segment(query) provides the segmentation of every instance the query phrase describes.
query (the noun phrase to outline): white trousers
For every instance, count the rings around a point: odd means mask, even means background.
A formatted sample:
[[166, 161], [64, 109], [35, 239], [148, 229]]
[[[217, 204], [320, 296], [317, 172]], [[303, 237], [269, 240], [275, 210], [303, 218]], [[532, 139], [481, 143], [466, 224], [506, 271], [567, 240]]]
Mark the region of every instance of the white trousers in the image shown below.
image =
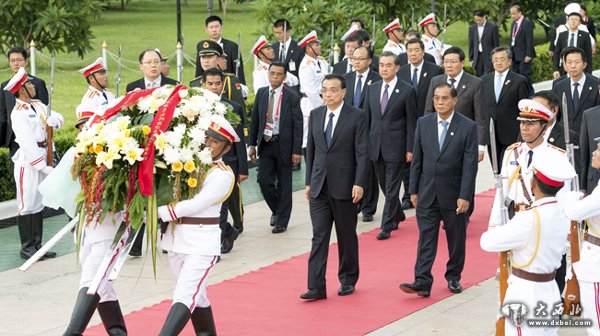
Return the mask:
[[217, 263], [217, 256], [201, 256], [178, 253], [169, 251], [168, 256], [172, 271], [177, 280], [176, 286], [174, 290], [173, 299], [173, 304], [178, 302], [187, 306], [191, 313], [197, 307], [205, 308], [210, 306], [210, 302], [207, 297], [206, 288], [208, 280], [208, 275], [211, 268]]
[[592, 326], [586, 329], [588, 336], [600, 336], [600, 282], [590, 282], [579, 280], [581, 302], [582, 306], [582, 317], [591, 320], [593, 324]]
[[[83, 245], [82, 244], [79, 254], [80, 261], [82, 268], [82, 272], [80, 282], [80, 289], [84, 287], [89, 287], [95, 276], [99, 268], [101, 263], [111, 246], [112, 242], [111, 240], [105, 240]], [[111, 281], [107, 281], [105, 285], [99, 287], [98, 294], [100, 297], [100, 302], [113, 301], [117, 300], [117, 296]]]
[[39, 171], [34, 169], [29, 165], [23, 165], [15, 161], [14, 166], [14, 177], [16, 184], [16, 190], [18, 205], [18, 215], [22, 215], [33, 214], [41, 212], [44, 208], [42, 201], [42, 196], [38, 190], [38, 186], [46, 176]]

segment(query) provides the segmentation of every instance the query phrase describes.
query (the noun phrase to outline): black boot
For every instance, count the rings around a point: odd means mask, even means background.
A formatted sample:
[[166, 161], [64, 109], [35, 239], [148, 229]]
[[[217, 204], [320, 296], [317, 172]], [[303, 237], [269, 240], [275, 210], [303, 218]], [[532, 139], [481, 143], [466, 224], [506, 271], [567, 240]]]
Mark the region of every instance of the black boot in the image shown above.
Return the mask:
[[103, 324], [106, 330], [108, 335], [113, 336], [126, 336], [127, 332], [122, 312], [118, 301], [108, 301], [106, 302], [99, 303], [97, 309]]
[[184, 328], [190, 318], [190, 312], [189, 308], [185, 305], [178, 302], [173, 304], [168, 315], [166, 320], [160, 332], [159, 336], [174, 336], [179, 335]]
[[16, 217], [17, 223], [21, 244], [20, 254], [21, 258], [25, 259], [29, 259], [37, 251], [35, 245], [33, 237], [33, 215], [29, 214]]
[[[32, 223], [33, 231], [33, 240], [36, 251], [42, 247], [43, 225], [43, 214], [44, 213], [40, 212], [32, 215], [33, 219]], [[44, 254], [44, 256], [40, 259], [42, 260], [50, 258], [55, 258], [57, 253], [49, 251]]]
[[94, 296], [87, 295], [88, 288], [84, 287], [79, 290], [76, 302], [68, 327], [63, 336], [75, 336], [82, 335], [86, 328], [95, 311], [99, 301], [99, 295], [92, 295]]
[[197, 336], [216, 336], [216, 329], [213, 316], [212, 310], [210, 306], [205, 308], [196, 307], [192, 313], [191, 318], [195, 332]]

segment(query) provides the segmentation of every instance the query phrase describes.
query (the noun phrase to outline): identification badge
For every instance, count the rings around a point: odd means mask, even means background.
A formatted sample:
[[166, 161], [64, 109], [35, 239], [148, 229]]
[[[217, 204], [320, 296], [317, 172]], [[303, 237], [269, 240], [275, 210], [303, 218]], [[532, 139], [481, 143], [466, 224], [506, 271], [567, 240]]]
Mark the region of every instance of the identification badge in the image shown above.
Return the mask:
[[266, 136], [272, 137], [273, 133], [273, 131], [274, 125], [271, 123], [267, 123], [265, 127], [265, 129], [263, 135]]
[[296, 66], [294, 61], [290, 61], [289, 64], [289, 71], [293, 72], [296, 71]]

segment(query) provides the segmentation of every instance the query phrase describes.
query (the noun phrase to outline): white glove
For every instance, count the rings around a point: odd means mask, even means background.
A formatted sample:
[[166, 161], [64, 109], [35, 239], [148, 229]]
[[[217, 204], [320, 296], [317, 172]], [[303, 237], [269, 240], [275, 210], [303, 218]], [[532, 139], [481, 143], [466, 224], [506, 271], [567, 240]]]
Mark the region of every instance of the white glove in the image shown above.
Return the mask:
[[61, 121], [57, 118], [53, 116], [51, 116], [46, 119], [46, 124], [51, 127], [54, 128], [59, 128], [61, 125]]
[[54, 169], [54, 168], [50, 166], [47, 166], [41, 169], [41, 173], [46, 174], [44, 175], [49, 175]]
[[157, 212], [158, 216], [162, 221], [167, 222], [171, 221], [172, 219], [168, 210], [168, 209], [167, 205], [164, 205], [157, 208]]

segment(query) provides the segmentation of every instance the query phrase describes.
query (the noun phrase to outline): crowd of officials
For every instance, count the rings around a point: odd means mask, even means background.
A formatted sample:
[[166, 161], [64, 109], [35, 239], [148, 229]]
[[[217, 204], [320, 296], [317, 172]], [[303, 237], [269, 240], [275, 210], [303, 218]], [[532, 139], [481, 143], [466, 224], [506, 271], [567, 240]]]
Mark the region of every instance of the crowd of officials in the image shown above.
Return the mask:
[[[549, 203], [577, 171], [581, 190], [591, 193], [599, 181], [595, 139], [600, 136], [600, 81], [590, 73], [595, 50], [595, 28], [583, 4], [571, 3], [555, 23], [549, 54], [553, 57], [554, 81], [551, 90], [534, 93], [531, 81], [531, 64], [536, 56], [533, 41], [533, 25], [519, 5], [510, 6], [511, 27], [509, 45], [501, 47], [498, 26], [487, 20], [483, 10], [473, 11], [474, 24], [468, 30], [468, 52], [447, 43], [440, 35], [440, 24], [433, 13], [419, 21], [420, 31], [403, 28], [397, 18], [382, 28], [388, 38], [381, 54], [375, 57], [371, 38], [360, 19], [353, 20], [343, 38], [343, 60], [331, 65], [324, 59], [316, 30], [296, 41], [292, 24], [284, 18], [273, 22], [274, 44], [261, 35], [250, 51], [257, 58], [252, 77], [255, 98], [249, 121], [246, 112], [247, 84], [239, 45], [222, 37], [223, 21], [216, 15], [205, 19], [206, 38], [196, 45], [196, 76], [188, 86], [201, 86], [215, 93], [239, 115], [242, 122], [234, 129], [223, 119], [214, 120], [207, 139], [217, 171], [205, 179], [202, 192], [188, 203], [159, 208], [159, 217], [167, 222], [181, 217], [185, 225], [200, 225], [205, 232], [195, 237], [209, 246], [200, 250], [188, 245], [181, 237], [192, 234], [184, 224], [163, 237], [163, 247], [178, 280], [173, 305], [160, 335], [178, 334], [190, 318], [197, 333], [216, 333], [206, 289], [206, 275], [222, 254], [230, 252], [244, 228], [241, 183], [249, 177], [248, 158], [258, 166], [257, 181], [271, 213], [269, 224], [274, 235], [287, 232], [292, 208], [292, 174], [304, 163], [306, 170], [306, 197], [309, 203], [313, 234], [309, 260], [307, 291], [299, 296], [305, 300], [326, 299], [325, 273], [331, 231], [335, 228], [339, 255], [339, 296], [353, 294], [359, 277], [359, 251], [356, 230], [359, 212], [364, 223], [374, 221], [380, 194], [384, 197], [377, 240], [388, 240], [406, 219], [405, 210], [416, 208], [419, 236], [413, 281], [400, 284], [402, 291], [428, 297], [434, 280], [431, 270], [436, 255], [439, 229], [445, 230], [449, 253], [445, 276], [450, 293], [460, 293], [467, 227], [475, 206], [474, 195], [478, 164], [488, 154], [506, 181], [504, 199], [496, 198], [489, 229], [502, 228], [507, 234], [483, 234], [482, 248], [497, 252], [519, 246], [514, 227], [529, 228], [530, 210]], [[48, 94], [44, 80], [25, 74], [28, 53], [21, 47], [9, 49], [8, 60], [15, 77], [3, 83], [0, 95], [0, 145], [9, 148], [14, 165], [19, 205], [18, 223], [22, 257], [28, 259], [41, 247], [42, 205], [36, 194], [37, 184], [52, 172], [52, 164], [45, 164], [45, 126], [59, 128], [63, 122], [60, 113], [47, 117]], [[66, 334], [81, 334], [97, 308], [109, 335], [127, 334], [115, 291], [109, 285], [92, 297], [85, 293], [100, 259], [109, 249], [113, 231], [88, 229], [88, 246], [81, 258], [83, 271], [79, 297]], [[77, 109], [77, 127], [82, 127], [116, 98], [109, 92], [106, 71], [101, 59], [80, 70], [89, 87]], [[147, 49], [138, 56], [142, 78], [127, 85], [126, 92], [179, 83], [170, 77], [167, 62], [158, 49]], [[566, 267], [564, 254], [544, 245], [552, 261], [540, 266], [544, 272], [515, 266], [521, 279], [536, 282], [540, 275], [550, 275], [559, 295], [563, 292]], [[565, 115], [568, 119], [570, 141], [576, 145], [574, 168], [566, 160]], [[506, 199], [522, 214], [505, 224], [499, 212]], [[143, 227], [128, 252], [133, 257], [142, 256]], [[513, 285], [515, 298], [527, 291]], [[558, 220], [546, 212], [541, 222]], [[559, 229], [551, 239], [566, 239]], [[598, 237], [586, 241], [598, 249]], [[474, 73], [465, 72], [468, 57]], [[590, 279], [584, 279], [596, 285], [600, 278]], [[518, 256], [515, 265], [528, 256]], [[112, 225], [106, 220], [99, 227]], [[55, 257], [53, 251], [43, 257]], [[226, 188], [232, 193], [218, 193]]]

